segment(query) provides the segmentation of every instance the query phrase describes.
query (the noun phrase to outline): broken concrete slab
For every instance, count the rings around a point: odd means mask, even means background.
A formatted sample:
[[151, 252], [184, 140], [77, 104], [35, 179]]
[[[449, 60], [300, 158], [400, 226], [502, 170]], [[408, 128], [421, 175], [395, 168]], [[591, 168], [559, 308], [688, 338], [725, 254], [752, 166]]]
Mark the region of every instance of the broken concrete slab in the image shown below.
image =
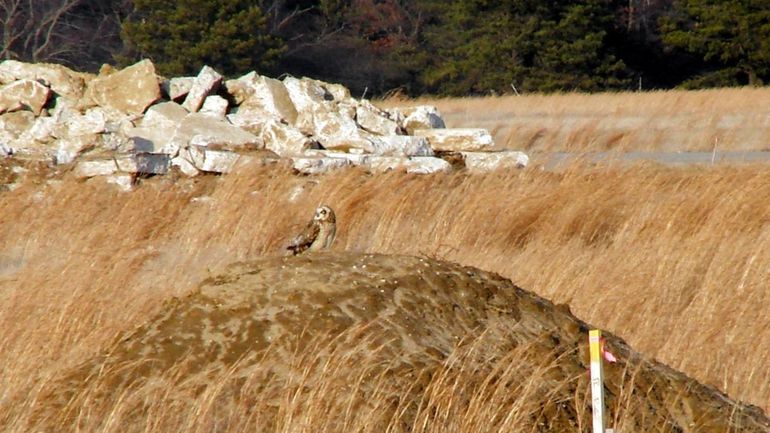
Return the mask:
[[0, 113], [24, 110], [30, 111], [37, 116], [40, 115], [50, 96], [51, 92], [48, 87], [36, 81], [27, 79], [22, 79], [3, 85], [0, 89]]
[[209, 66], [204, 66], [195, 79], [182, 105], [186, 109], [191, 112], [197, 112], [202, 105], [206, 97], [215, 92], [221, 84], [223, 76]]
[[126, 114], [142, 114], [147, 108], [161, 97], [159, 84], [153, 63], [149, 60], [143, 60], [133, 65], [108, 75], [97, 77], [88, 83], [84, 98], [101, 107], [113, 109]]
[[225, 82], [228, 93], [234, 97], [236, 103], [239, 107], [239, 113], [256, 112], [262, 114], [266, 117], [274, 117], [292, 124], [296, 121], [297, 111], [286, 87], [281, 81], [256, 74], [256, 72], [252, 72], [234, 80], [229, 80]]
[[495, 145], [491, 135], [486, 129], [474, 128], [448, 128], [444, 129], [419, 129], [414, 131], [413, 136], [425, 137], [434, 151], [441, 152], [485, 151], [495, 150]]
[[476, 173], [487, 172], [499, 169], [506, 169], [523, 168], [527, 166], [529, 162], [529, 158], [525, 153], [517, 151], [509, 151], [487, 152], [460, 152], [466, 168], [470, 171]]
[[37, 63], [33, 64], [29, 63], [25, 63], [13, 60], [7, 60], [0, 63], [0, 84], [5, 84], [22, 79], [26, 79], [39, 82], [47, 86], [57, 94], [72, 101], [78, 101], [83, 95], [85, 88], [85, 82], [92, 78], [91, 74], [82, 73], [74, 71], [64, 66], [56, 64]]

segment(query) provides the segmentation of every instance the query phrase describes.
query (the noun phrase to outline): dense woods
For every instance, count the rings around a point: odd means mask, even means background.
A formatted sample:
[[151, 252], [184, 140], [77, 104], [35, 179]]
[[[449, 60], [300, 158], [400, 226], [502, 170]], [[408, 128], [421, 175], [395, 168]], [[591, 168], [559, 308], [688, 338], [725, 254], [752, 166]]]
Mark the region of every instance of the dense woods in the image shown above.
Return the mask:
[[193, 74], [205, 63], [231, 76], [254, 70], [270, 75], [306, 75], [347, 85], [355, 94], [380, 95], [388, 93], [458, 95], [547, 91], [587, 91], [757, 85], [770, 78], [770, 0], [501, 0], [191, 0], [183, 2], [159, 0], [0, 0], [1, 59], [63, 63], [76, 69], [94, 71], [103, 63], [126, 64], [141, 58], [151, 58], [163, 74]]

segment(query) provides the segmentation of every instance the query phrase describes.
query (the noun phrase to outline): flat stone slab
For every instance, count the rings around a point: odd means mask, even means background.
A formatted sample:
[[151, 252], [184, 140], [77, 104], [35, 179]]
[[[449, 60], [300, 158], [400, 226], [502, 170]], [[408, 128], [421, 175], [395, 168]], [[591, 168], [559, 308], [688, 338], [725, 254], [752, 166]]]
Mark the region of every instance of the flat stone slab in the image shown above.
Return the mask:
[[370, 156], [368, 162], [367, 168], [375, 173], [385, 172], [391, 170], [404, 170], [408, 173], [419, 174], [429, 174], [441, 172], [447, 172], [452, 169], [451, 164], [441, 158], [429, 157], [400, 157], [378, 156]]
[[479, 128], [446, 128], [442, 129], [416, 129], [412, 135], [426, 138], [434, 151], [454, 152], [490, 151], [494, 149], [495, 144], [491, 135], [488, 130]]
[[497, 152], [461, 152], [462, 157], [466, 168], [472, 172], [487, 172], [499, 169], [506, 169], [523, 168], [527, 166], [529, 162], [529, 158], [525, 153], [518, 151], [501, 151]]
[[82, 178], [111, 175], [117, 173], [160, 174], [158, 175], [167, 174], [170, 164], [170, 159], [168, 155], [154, 154], [138, 154], [134, 155], [127, 155], [121, 156], [111, 159], [79, 161], [76, 165], [74, 171], [75, 176]]

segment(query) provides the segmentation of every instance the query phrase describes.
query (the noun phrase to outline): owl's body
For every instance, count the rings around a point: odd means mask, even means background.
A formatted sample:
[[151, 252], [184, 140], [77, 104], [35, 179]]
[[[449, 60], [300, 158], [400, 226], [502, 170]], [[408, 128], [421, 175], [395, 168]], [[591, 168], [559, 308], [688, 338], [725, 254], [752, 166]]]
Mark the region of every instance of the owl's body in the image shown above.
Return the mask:
[[293, 255], [297, 255], [307, 251], [318, 251], [328, 249], [334, 240], [336, 235], [336, 218], [332, 209], [327, 206], [320, 206], [316, 210], [313, 218], [303, 232], [294, 238], [291, 243], [287, 248]]

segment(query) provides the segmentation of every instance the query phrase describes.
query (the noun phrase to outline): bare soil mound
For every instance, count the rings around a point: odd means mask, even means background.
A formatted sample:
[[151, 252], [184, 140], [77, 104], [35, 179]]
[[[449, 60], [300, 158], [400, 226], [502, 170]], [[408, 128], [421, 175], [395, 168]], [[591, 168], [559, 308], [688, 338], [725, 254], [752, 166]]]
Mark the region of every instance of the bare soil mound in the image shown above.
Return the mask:
[[[36, 427], [77, 423], [83, 428], [106, 430], [118, 423], [120, 431], [152, 431], [170, 428], [206, 431], [534, 431], [590, 431], [590, 403], [588, 395], [587, 324], [574, 317], [567, 306], [559, 306], [515, 286], [511, 281], [485, 271], [430, 259], [405, 256], [327, 253], [295, 257], [272, 257], [231, 265], [226, 273], [206, 280], [189, 296], [169, 301], [158, 316], [123, 336], [103, 354], [49, 384], [41, 395]], [[770, 421], [758, 408], [740, 403], [630, 349], [621, 339], [607, 334], [607, 347], [620, 360], [605, 367], [608, 423], [619, 431], [691, 432], [770, 432]]]

